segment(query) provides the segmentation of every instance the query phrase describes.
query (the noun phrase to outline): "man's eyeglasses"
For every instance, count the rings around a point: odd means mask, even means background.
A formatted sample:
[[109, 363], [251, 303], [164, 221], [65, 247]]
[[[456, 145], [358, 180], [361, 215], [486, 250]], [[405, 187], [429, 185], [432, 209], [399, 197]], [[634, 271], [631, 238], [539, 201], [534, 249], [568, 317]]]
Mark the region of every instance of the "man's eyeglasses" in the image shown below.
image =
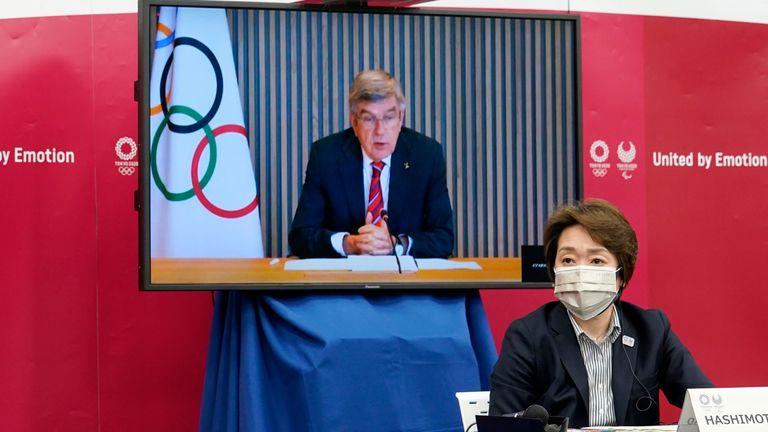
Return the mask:
[[378, 118], [370, 114], [366, 114], [356, 115], [358, 119], [362, 124], [364, 128], [368, 129], [372, 129], [376, 127], [377, 123], [381, 123], [382, 127], [388, 128], [394, 126], [400, 119], [399, 113], [395, 112], [386, 114], [383, 118]]

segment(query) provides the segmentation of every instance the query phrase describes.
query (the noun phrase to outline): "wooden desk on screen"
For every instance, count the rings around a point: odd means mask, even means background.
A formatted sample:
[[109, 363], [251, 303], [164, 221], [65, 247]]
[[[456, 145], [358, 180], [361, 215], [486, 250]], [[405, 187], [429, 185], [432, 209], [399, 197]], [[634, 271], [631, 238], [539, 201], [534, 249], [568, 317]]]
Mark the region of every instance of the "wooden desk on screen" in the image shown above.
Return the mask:
[[287, 271], [283, 269], [285, 262], [294, 258], [280, 258], [275, 264], [273, 258], [253, 259], [156, 259], [151, 259], [151, 283], [158, 289], [199, 289], [204, 290], [219, 289], [267, 290], [348, 289], [477, 289], [538, 288], [552, 287], [547, 283], [521, 283], [521, 263], [519, 258], [457, 258], [456, 261], [475, 261], [483, 270], [421, 270], [413, 273], [371, 272], [357, 272], [337, 270], [321, 271]]

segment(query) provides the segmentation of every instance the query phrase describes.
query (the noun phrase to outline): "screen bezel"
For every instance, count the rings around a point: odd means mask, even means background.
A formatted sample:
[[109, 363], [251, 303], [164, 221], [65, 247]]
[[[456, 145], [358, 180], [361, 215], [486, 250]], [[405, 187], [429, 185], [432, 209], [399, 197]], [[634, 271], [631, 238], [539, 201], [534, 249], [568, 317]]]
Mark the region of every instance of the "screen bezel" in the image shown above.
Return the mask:
[[348, 282], [338, 282], [328, 283], [310, 280], [302, 283], [195, 283], [161, 284], [151, 282], [150, 222], [150, 177], [148, 161], [149, 146], [144, 144], [150, 142], [148, 114], [152, 55], [152, 9], [161, 6], [235, 8], [241, 9], [352, 13], [371, 13], [409, 15], [534, 19], [570, 21], [574, 24], [574, 69], [575, 100], [576, 176], [578, 183], [575, 191], [583, 198], [583, 189], [581, 55], [581, 39], [580, 16], [570, 14], [552, 14], [456, 9], [377, 7], [283, 3], [260, 3], [246, 1], [186, 0], [139, 0], [138, 15], [138, 73], [137, 84], [139, 144], [139, 187], [135, 200], [135, 207], [139, 214], [139, 288], [145, 291], [200, 291], [223, 290], [257, 290], [261, 291], [324, 290], [459, 289], [551, 288], [553, 284], [546, 282], [505, 281], [496, 283], [459, 281], [455, 282], [442, 282], [436, 285], [408, 282], [377, 281], [372, 276], [372, 283]]

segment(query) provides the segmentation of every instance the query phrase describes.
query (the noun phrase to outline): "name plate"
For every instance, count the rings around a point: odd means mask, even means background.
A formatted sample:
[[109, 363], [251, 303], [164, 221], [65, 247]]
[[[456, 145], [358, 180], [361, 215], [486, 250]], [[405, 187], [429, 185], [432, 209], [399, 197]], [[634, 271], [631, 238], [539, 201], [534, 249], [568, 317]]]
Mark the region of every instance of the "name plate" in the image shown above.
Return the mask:
[[727, 432], [764, 431], [768, 430], [768, 387], [747, 387], [743, 388], [725, 388], [691, 389], [687, 391], [677, 430], [679, 432]]

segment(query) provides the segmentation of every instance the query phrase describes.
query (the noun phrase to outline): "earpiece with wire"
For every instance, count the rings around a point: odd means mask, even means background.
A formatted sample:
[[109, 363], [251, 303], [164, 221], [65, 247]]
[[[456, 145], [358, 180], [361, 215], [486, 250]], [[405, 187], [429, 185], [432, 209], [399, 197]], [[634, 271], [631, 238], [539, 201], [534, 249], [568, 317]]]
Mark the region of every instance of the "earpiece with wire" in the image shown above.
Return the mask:
[[[622, 339], [621, 346], [628, 363], [630, 371], [634, 379], [642, 388], [646, 394], [642, 396], [635, 401], [635, 408], [641, 412], [645, 412], [651, 409], [653, 405], [658, 405], [658, 403], [646, 386], [641, 381], [636, 374], [627, 351], [626, 346], [623, 341], [623, 329], [621, 333]], [[624, 315], [618, 300], [616, 306], [620, 312]], [[646, 401], [648, 403], [640, 405], [642, 401]]]

